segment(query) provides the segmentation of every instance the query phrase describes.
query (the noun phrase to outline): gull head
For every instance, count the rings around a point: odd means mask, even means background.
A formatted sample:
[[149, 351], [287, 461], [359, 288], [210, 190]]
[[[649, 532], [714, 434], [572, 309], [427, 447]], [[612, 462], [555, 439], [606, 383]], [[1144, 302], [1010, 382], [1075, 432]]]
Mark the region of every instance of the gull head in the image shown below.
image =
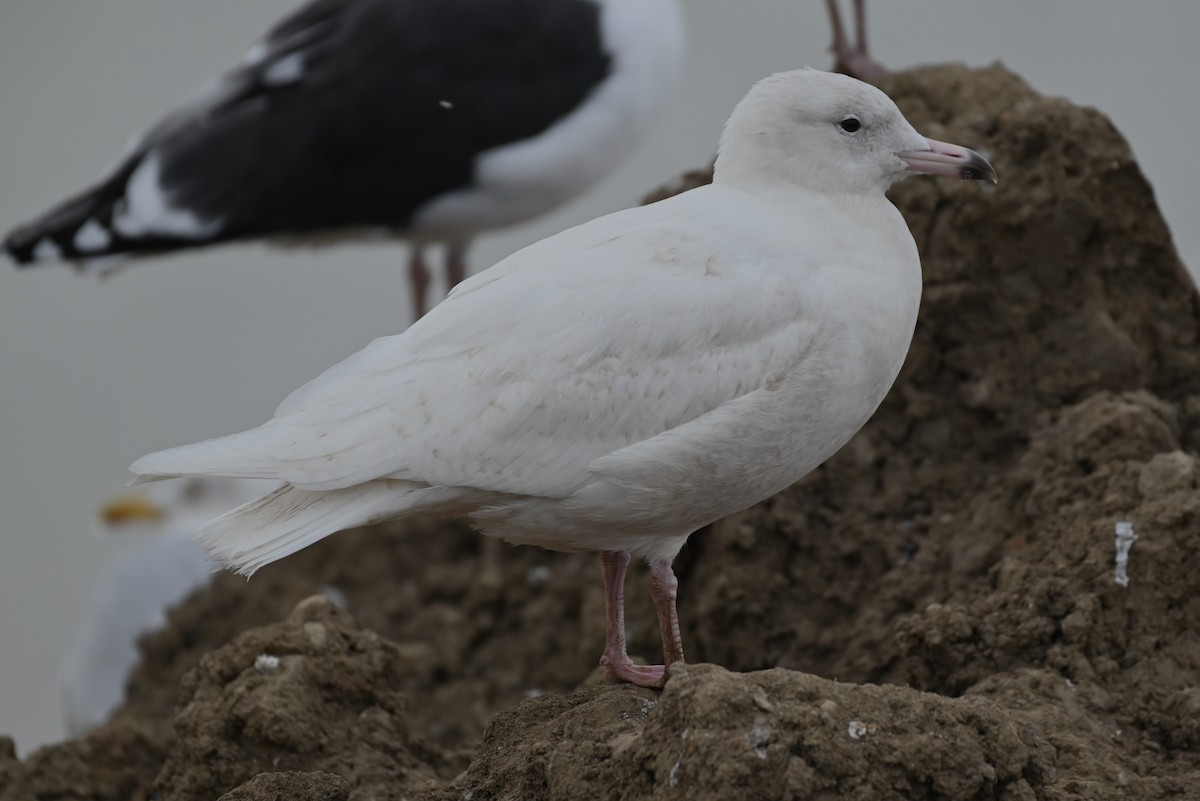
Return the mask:
[[752, 188], [766, 188], [785, 183], [817, 191], [842, 194], [881, 194], [893, 184], [913, 173], [955, 176], [964, 180], [996, 180], [995, 170], [981, 155], [964, 147], [929, 139], [917, 132], [889, 97], [873, 86], [844, 75], [808, 69], [775, 74], [758, 82], [736, 108], [723, 131], [714, 180]]
[[152, 525], [160, 523], [166, 518], [166, 512], [162, 507], [146, 496], [127, 493], [112, 497], [105, 501], [98, 511], [99, 521], [104, 528], [113, 530], [140, 525]]

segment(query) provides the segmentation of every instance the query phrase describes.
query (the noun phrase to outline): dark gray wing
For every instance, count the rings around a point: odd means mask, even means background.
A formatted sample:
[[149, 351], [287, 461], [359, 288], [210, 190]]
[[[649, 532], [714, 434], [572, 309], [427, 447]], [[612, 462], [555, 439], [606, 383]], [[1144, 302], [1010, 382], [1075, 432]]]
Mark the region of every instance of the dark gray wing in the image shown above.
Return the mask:
[[[10, 234], [5, 246], [18, 262], [30, 261], [49, 241], [64, 259], [168, 250], [240, 238], [308, 233], [351, 226], [385, 226], [402, 230], [417, 208], [440, 194], [470, 185], [477, 153], [539, 134], [578, 107], [609, 72], [611, 57], [604, 49], [598, 7], [590, 0], [316, 0], [278, 24], [212, 94], [178, 111], [146, 135], [136, 152], [103, 183]], [[196, 224], [160, 227], [120, 225], [134, 183], [152, 159], [164, 203]], [[78, 234], [85, 225], [93, 228], [87, 238]]]

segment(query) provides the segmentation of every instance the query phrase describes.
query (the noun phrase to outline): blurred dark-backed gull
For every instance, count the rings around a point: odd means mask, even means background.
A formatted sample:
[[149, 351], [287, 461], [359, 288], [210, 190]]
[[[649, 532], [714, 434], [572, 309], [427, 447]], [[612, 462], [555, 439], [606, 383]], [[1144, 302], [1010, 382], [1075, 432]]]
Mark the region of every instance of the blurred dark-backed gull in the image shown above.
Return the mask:
[[427, 244], [444, 243], [449, 285], [463, 279], [465, 247], [479, 231], [521, 222], [548, 212], [604, 177], [630, 150], [652, 121], [676, 72], [683, 45], [679, 0], [314, 0], [278, 24], [211, 88], [161, 121], [136, 141], [99, 183], [8, 234], [5, 249], [20, 264], [64, 260], [102, 271], [126, 258], [258, 237], [318, 242], [347, 235], [400, 235], [411, 242], [410, 275], [419, 315], [430, 278], [422, 255]]

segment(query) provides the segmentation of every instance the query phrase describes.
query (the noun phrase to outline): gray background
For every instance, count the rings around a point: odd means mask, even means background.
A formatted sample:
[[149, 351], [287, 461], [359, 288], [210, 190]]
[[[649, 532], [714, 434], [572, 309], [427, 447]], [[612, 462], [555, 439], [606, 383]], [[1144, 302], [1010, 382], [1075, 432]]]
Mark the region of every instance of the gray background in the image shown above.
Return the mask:
[[[61, 736], [55, 679], [58, 664], [82, 614], [96, 565], [122, 544], [88, 535], [95, 504], [127, 481], [126, 465], [143, 452], [257, 425], [288, 391], [373, 338], [402, 329], [408, 308], [398, 246], [376, 245], [317, 251], [270, 251], [258, 246], [237, 246], [141, 264], [106, 282], [83, 280], [62, 267], [19, 272], [0, 264], [0, 732], [15, 734], [22, 752]], [[290, 0], [0, 0], [0, 227], [8, 228], [92, 180], [134, 134], [240, 54], [271, 22], [298, 4]], [[1195, 34], [1200, 28], [1200, 4], [1186, 0], [1134, 4], [1117, 0], [875, 1], [870, 24], [876, 57], [894, 67], [937, 61], [962, 61], [979, 66], [1000, 59], [1041, 90], [1102, 108], [1128, 137], [1155, 187], [1185, 260], [1200, 262], [1200, 231], [1192, 203], [1200, 169], [1197, 147]], [[828, 67], [828, 30], [821, 0], [688, 0], [689, 68], [659, 125], [630, 161], [590, 194], [540, 223], [484, 238], [471, 254], [475, 272], [534, 239], [635, 201], [640, 193], [683, 169], [707, 163], [725, 116], [753, 81], [767, 73], [804, 65]]]

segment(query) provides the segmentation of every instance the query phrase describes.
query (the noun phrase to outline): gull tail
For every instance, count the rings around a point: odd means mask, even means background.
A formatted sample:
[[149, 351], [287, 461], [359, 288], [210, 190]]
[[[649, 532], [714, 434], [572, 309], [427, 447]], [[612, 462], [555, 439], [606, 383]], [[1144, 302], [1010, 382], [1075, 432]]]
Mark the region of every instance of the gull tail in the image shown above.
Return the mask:
[[[343, 488], [326, 490], [310, 490], [287, 484], [264, 496], [236, 508], [201, 527], [196, 537], [215, 559], [248, 576], [264, 566], [300, 550], [340, 530], [394, 519], [418, 512], [456, 513], [472, 491], [398, 480], [378, 479]], [[261, 455], [271, 436], [270, 430], [261, 428], [150, 454], [136, 461], [131, 468], [138, 476], [134, 483], [183, 476], [212, 475], [218, 476], [279, 479], [278, 463]]]
[[214, 558], [248, 576], [264, 566], [298, 551], [338, 531], [398, 517], [434, 506], [445, 491], [407, 482], [379, 480], [339, 490], [312, 491], [286, 485], [265, 496], [237, 508], [203, 526], [198, 533], [198, 539]]

